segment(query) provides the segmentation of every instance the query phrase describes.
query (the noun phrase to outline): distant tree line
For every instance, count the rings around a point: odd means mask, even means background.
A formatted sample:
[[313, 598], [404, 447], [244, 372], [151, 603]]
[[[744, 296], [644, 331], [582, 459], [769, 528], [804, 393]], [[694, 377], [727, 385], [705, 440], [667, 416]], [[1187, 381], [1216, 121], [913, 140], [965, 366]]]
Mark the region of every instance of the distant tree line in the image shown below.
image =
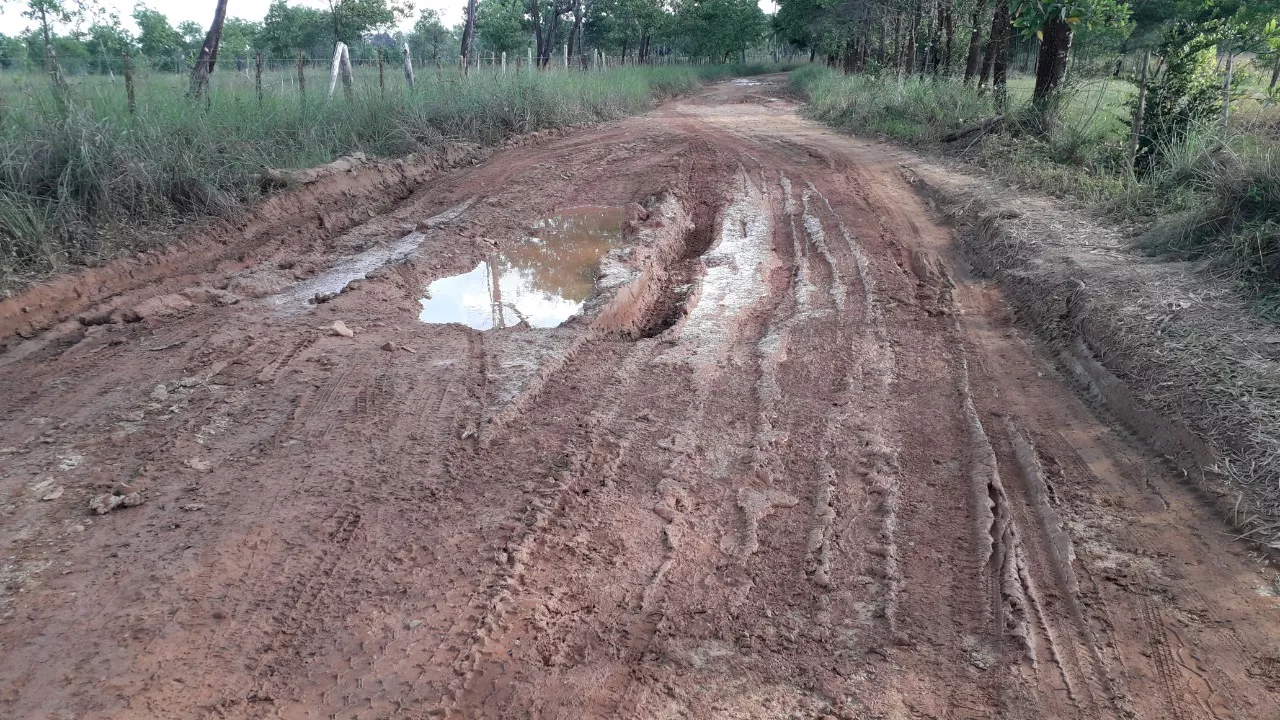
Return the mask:
[[[753, 0], [471, 0], [468, 10], [473, 29], [470, 52], [486, 58], [507, 52], [513, 63], [524, 58], [528, 47], [542, 65], [561, 56], [565, 45], [575, 62], [585, 62], [595, 50], [626, 62], [645, 62], [669, 53], [715, 61], [732, 60], [762, 41], [770, 29], [769, 20]], [[331, 56], [335, 42], [346, 42], [354, 61], [373, 59], [379, 48], [398, 56], [400, 47], [407, 42], [416, 63], [459, 63], [467, 22], [447, 28], [436, 10], [424, 9], [408, 32], [396, 30], [413, 14], [413, 6], [404, 0], [329, 0], [327, 10], [290, 4], [285, 0], [275, 0], [261, 21], [228, 16], [220, 31], [219, 68], [245, 69], [259, 52], [271, 61], [286, 61], [300, 54], [319, 59]], [[104, 10], [92, 0], [22, 0], [22, 16], [32, 22], [27, 32], [14, 36], [0, 35], [0, 69], [44, 69], [49, 46], [64, 72], [120, 73], [123, 53], [129, 53], [135, 66], [162, 72], [189, 72], [206, 37], [206, 28], [189, 21], [174, 25], [166, 15], [139, 2], [131, 13], [137, 32], [126, 26], [115, 12]]]

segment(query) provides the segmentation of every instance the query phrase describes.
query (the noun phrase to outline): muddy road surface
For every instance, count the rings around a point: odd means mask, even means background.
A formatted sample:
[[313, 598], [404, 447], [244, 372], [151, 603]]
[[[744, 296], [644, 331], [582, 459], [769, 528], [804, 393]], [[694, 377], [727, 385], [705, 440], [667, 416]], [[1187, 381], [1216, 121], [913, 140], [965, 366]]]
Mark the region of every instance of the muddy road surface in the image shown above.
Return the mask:
[[1093, 412], [1014, 325], [996, 289], [968, 276], [951, 251], [951, 237], [903, 177], [900, 153], [799, 120], [779, 78], [719, 84], [646, 115], [452, 162], [411, 188], [365, 165], [343, 171], [343, 184], [285, 194], [305, 219], [164, 253], [126, 270], [102, 269], [7, 302], [9, 328], [59, 307], [42, 329], [29, 325], [0, 356], [0, 715], [11, 718], [1141, 718], [1186, 720], [1280, 718], [1280, 606], [1275, 578], [1161, 462]]

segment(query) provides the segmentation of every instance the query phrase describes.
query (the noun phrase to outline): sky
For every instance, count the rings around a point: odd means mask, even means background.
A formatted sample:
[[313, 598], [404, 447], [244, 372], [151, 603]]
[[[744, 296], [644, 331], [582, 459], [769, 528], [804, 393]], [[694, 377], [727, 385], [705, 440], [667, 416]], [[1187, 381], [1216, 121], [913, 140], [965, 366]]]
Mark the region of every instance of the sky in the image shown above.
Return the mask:
[[[216, 0], [145, 0], [143, 4], [168, 16], [173, 26], [189, 20], [207, 28], [213, 17]], [[401, 29], [410, 30], [420, 10], [424, 8], [437, 9], [445, 26], [452, 26], [462, 21], [466, 0], [412, 0], [415, 9], [411, 17], [402, 23]], [[25, 2], [3, 2], [0, 17], [0, 34], [13, 35], [21, 33], [35, 24], [21, 16], [21, 6], [25, 6]], [[228, 17], [236, 17], [250, 21], [261, 21], [273, 0], [228, 0]], [[136, 0], [98, 0], [105, 11], [115, 11], [128, 29], [135, 33], [138, 31], [131, 18]], [[289, 4], [327, 8], [326, 0], [289, 0]], [[773, 12], [775, 7], [772, 0], [758, 0], [761, 8], [767, 13]], [[64, 0], [70, 4], [76, 0]]]
[[[217, 0], [143, 0], [142, 4], [166, 14], [173, 26], [185, 21], [193, 21], [206, 28], [212, 21]], [[411, 18], [404, 22], [402, 29], [410, 30], [421, 8], [433, 8], [437, 10], [446, 26], [451, 26], [461, 21], [465, 7], [465, 0], [412, 0], [415, 9]], [[21, 16], [21, 5], [25, 6], [25, 2], [5, 2], [0, 17], [0, 32], [9, 35], [18, 34], [36, 24]], [[250, 21], [261, 21], [265, 16], [272, 0], [229, 0], [227, 15]], [[105, 11], [115, 11], [128, 29], [136, 34], [137, 28], [130, 17], [138, 0], [98, 0]], [[326, 0], [289, 0], [289, 4], [328, 9]], [[63, 0], [72, 5], [75, 0]]]

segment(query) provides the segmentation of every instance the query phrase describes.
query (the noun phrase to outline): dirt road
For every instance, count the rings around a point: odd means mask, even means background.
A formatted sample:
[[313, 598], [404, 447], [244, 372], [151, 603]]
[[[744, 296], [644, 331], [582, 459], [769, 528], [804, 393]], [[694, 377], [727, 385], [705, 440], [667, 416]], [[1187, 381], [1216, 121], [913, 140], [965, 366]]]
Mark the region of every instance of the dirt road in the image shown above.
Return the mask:
[[[358, 169], [313, 220], [262, 242], [188, 247], [128, 272], [100, 272], [26, 309], [73, 308], [66, 320], [0, 353], [0, 715], [12, 718], [1035, 718], [1280, 718], [1280, 606], [1274, 572], [1252, 558], [1167, 468], [1091, 412], [1017, 329], [995, 289], [969, 277], [950, 250], [950, 237], [904, 180], [896, 152], [801, 121], [776, 79], [721, 84], [642, 116], [510, 149], [436, 176], [400, 203], [368, 196], [377, 173]], [[418, 321], [450, 275], [497, 270], [494, 254], [516, 248], [539, 220], [562, 207], [628, 208], [624, 248], [608, 254], [576, 317], [560, 327], [479, 329]], [[329, 233], [325, 211], [365, 217], [349, 231]]]

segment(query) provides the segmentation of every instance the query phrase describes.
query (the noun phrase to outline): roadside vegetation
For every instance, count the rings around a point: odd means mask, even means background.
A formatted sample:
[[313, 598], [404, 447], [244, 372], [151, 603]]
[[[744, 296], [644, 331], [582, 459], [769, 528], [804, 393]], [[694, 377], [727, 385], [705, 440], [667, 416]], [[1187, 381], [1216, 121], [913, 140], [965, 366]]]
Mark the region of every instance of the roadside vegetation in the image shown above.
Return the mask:
[[[466, 5], [463, 23], [447, 29], [436, 10], [423, 10], [410, 31], [402, 31], [413, 7], [398, 0], [333, 0], [326, 11], [276, 0], [260, 22], [227, 16], [228, 0], [209, 0], [213, 21], [207, 29], [188, 21], [174, 26], [165, 15], [138, 3], [128, 24], [93, 0], [23, 0], [17, 9], [30, 24], [25, 32], [0, 42], [0, 294], [76, 265], [92, 265], [162, 240], [160, 231], [190, 219], [233, 212], [263, 194], [257, 176], [262, 166], [298, 169], [358, 151], [378, 158], [399, 156], [453, 141], [493, 145], [512, 135], [572, 124], [607, 120], [648, 110], [657, 100], [692, 91], [701, 81], [780, 68], [776, 55], [763, 64], [745, 65], [746, 51], [761, 40], [769, 23], [751, 0], [701, 0], [670, 7], [641, 0], [609, 0], [544, 3], [537, 0], [473, 0]], [[336, 93], [330, 68], [343, 79]]]
[[[1014, 184], [1092, 203], [1114, 217], [1148, 226], [1140, 241], [1144, 250], [1177, 259], [1206, 261], [1211, 270], [1234, 277], [1264, 315], [1280, 320], [1280, 97], [1276, 85], [1280, 70], [1280, 3], [1268, 2], [1248, 6], [1160, 1], [1132, 7], [1099, 0], [1060, 0], [1052, 5], [961, 0], [954, 3], [907, 3], [899, 8], [855, 0], [820, 6], [805, 0], [785, 0], [778, 22], [794, 43], [807, 44], [817, 61], [792, 73], [791, 86], [809, 100], [809, 116], [847, 131], [892, 139], [941, 152], [998, 173]], [[1068, 33], [1066, 61], [1060, 65], [1044, 53], [1054, 33]], [[1146, 89], [1138, 112], [1143, 62], [1148, 56]]]

